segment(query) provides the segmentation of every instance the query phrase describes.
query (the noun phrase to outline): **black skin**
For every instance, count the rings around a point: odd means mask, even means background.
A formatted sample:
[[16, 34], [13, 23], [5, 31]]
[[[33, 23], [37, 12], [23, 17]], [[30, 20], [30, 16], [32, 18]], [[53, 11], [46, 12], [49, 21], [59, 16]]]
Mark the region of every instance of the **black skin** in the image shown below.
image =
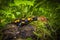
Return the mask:
[[[23, 25], [28, 25], [29, 23], [33, 21], [37, 21], [37, 17], [34, 17], [30, 19], [34, 19], [32, 20], [24, 19], [26, 20], [21, 19], [17, 19], [13, 22], [12, 23], [20, 27], [25, 26]], [[16, 20], [20, 20], [20, 21], [15, 23]], [[26, 23], [21, 23], [24, 22]]]

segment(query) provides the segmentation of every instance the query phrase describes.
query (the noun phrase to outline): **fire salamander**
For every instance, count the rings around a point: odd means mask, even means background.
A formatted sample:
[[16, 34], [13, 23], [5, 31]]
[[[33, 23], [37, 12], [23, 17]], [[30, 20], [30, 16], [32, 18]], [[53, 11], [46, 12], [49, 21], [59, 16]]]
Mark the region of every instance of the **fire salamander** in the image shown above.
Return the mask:
[[13, 22], [18, 26], [23, 26], [28, 24], [33, 21], [37, 21], [37, 20], [41, 21], [45, 23], [47, 22], [47, 18], [44, 16], [37, 17], [33, 16], [35, 17], [24, 18], [20, 19], [17, 19]]
[[23, 18], [21, 19], [17, 19], [13, 22], [18, 26], [22, 26], [26, 25], [31, 22], [34, 21], [38, 20], [37, 19], [37, 17], [33, 17], [31, 18], [25, 18], [27, 19]]

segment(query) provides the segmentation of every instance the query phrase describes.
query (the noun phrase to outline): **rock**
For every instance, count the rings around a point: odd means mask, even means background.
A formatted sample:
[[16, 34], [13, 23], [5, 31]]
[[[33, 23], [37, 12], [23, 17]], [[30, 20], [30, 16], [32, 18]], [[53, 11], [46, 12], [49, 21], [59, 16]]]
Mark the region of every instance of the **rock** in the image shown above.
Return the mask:
[[20, 32], [21, 31], [19, 31], [17, 26], [13, 24], [7, 24], [6, 27], [2, 32], [3, 32], [3, 36], [2, 40], [12, 40], [17, 38], [15, 37], [19, 37], [18, 36]]
[[34, 32], [36, 30], [35, 26], [28, 24], [30, 25], [25, 25], [21, 27], [16, 26], [18, 25], [12, 24], [7, 24], [2, 32], [3, 32], [3, 36], [2, 40], [26, 40], [26, 38], [30, 38], [28, 37], [34, 38], [35, 34], [34, 36], [33, 30]]
[[36, 30], [33, 25], [27, 25], [23, 26], [20, 30], [21, 30], [21, 32], [20, 36], [23, 38], [33, 37], [34, 35], [33, 31], [35, 31]]

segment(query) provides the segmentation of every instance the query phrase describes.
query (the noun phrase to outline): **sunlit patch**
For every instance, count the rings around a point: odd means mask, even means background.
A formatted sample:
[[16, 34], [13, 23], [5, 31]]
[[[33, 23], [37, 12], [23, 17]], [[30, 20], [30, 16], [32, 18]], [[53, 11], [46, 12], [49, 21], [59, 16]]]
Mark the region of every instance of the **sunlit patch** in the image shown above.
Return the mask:
[[3, 19], [2, 18], [1, 23], [5, 21], [5, 19]]
[[16, 38], [15, 36], [14, 38]]
[[21, 32], [17, 32], [17, 34], [19, 33]]
[[12, 27], [15, 27], [13, 24]]

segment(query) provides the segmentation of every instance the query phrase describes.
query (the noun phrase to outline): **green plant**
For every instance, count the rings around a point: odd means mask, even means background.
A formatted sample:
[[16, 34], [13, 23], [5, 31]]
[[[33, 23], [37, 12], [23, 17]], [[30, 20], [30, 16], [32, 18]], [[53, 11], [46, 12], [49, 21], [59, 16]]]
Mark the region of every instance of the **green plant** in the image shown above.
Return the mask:
[[[55, 4], [55, 2], [51, 2], [50, 0], [49, 1], [45, 0], [39, 0], [41, 1], [37, 0], [7, 0], [9, 1], [4, 0], [0, 0], [1, 4], [0, 2], [0, 28], [2, 28], [8, 23], [12, 21], [14, 21], [14, 19], [19, 18], [19, 19], [23, 17], [27, 17], [26, 18], [34, 16], [42, 16], [42, 15], [47, 17], [48, 19], [48, 23], [50, 26], [52, 30], [53, 31], [46, 29], [46, 28], [43, 23], [39, 23], [39, 21], [35, 22], [33, 22], [33, 26], [36, 22], [37, 28], [38, 31], [34, 32], [38, 37], [43, 37], [42, 36], [43, 35], [44, 37], [43, 33], [44, 34], [46, 34], [51, 37], [53, 37], [54, 40], [56, 38], [54, 37], [55, 35], [54, 36], [50, 34], [57, 32], [55, 31], [58, 30], [60, 28], [59, 24], [60, 26], [60, 21], [59, 23], [60, 19], [59, 15], [60, 17], [60, 11], [59, 13], [60, 8], [60, 4], [56, 2]], [[42, 32], [43, 34], [41, 35], [39, 32], [39, 31], [43, 31]], [[58, 28], [57, 26], [58, 24]], [[40, 35], [40, 36], [39, 36], [39, 35]]]

